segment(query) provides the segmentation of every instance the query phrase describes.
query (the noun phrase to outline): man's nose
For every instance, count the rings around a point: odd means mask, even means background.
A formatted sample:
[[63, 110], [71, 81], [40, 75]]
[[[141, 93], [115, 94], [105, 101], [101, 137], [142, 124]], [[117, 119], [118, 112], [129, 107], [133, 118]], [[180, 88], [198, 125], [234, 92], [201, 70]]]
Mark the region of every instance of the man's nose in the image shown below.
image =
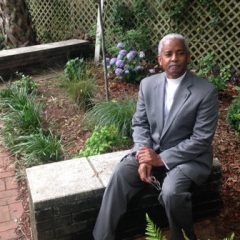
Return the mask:
[[173, 61], [177, 61], [178, 58], [177, 54], [172, 54], [172, 56], [171, 60]]

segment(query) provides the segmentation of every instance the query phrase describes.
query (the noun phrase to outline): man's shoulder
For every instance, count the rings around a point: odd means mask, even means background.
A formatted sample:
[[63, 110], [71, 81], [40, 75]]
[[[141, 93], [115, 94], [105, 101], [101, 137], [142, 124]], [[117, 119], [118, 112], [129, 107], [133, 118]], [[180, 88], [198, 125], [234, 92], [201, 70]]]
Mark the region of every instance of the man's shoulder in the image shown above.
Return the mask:
[[155, 82], [157, 83], [159, 81], [164, 81], [165, 77], [165, 72], [161, 72], [163, 73], [159, 73], [149, 76], [148, 76], [143, 79], [142, 78], [141, 84], [149, 84], [149, 82], [153, 83]]
[[215, 86], [206, 79], [201, 77], [197, 75], [193, 72], [189, 70], [187, 73], [187, 77], [190, 79], [191, 79], [192, 82], [195, 87], [200, 88], [215, 88]]

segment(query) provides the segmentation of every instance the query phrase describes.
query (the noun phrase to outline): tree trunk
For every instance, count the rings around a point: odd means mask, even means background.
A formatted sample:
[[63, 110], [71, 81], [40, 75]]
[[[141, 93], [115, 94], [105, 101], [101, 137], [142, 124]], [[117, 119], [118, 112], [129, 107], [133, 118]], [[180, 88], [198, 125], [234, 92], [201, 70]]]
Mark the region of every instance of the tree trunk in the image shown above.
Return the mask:
[[29, 16], [27, 6], [25, 2], [25, 0], [0, 0], [0, 27], [1, 31], [5, 38], [5, 45], [9, 47], [19, 47], [36, 44], [35, 35], [31, 25], [30, 17]]

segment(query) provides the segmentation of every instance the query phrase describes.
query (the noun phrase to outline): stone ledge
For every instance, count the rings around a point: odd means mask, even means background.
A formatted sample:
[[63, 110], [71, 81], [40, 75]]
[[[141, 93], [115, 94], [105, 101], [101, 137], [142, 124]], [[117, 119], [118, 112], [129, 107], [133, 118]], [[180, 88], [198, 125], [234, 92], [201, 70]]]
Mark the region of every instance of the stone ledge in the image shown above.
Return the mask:
[[[76, 239], [87, 240], [91, 239], [91, 234], [100, 205], [104, 190], [115, 167], [122, 157], [126, 155], [129, 151], [121, 151], [101, 155], [63, 161], [34, 167], [26, 169], [30, 196], [31, 221], [34, 236], [34, 240], [74, 240]], [[164, 210], [159, 204], [157, 200], [158, 192], [152, 188], [148, 188], [144, 193], [139, 193], [132, 201], [129, 205], [128, 211], [122, 220], [119, 226], [119, 239], [125, 238], [130, 236], [131, 240], [133, 235], [144, 232], [145, 226], [145, 213], [148, 212], [153, 220], [161, 226], [166, 226], [167, 222]], [[194, 205], [194, 210], [196, 218], [217, 214], [221, 204], [219, 193], [221, 170], [219, 162], [215, 160], [212, 174], [209, 178], [208, 182], [199, 189], [193, 197]]]
[[29, 66], [49, 66], [49, 64], [64, 63], [70, 58], [79, 57], [85, 57], [90, 56], [91, 48], [89, 42], [85, 40], [75, 39], [50, 43], [18, 48], [13, 49], [9, 49], [0, 51], [0, 76], [4, 77], [16, 71], [20, 71]]

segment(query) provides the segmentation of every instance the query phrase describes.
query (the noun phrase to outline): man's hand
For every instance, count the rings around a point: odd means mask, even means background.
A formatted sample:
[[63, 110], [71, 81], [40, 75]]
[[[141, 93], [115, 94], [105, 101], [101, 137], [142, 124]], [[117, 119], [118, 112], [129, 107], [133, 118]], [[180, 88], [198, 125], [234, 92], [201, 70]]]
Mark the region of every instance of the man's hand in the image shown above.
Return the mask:
[[140, 178], [143, 182], [150, 183], [151, 183], [152, 179], [151, 181], [151, 174], [152, 166], [148, 164], [144, 163], [143, 163], [139, 165], [138, 171]]
[[164, 166], [164, 164], [160, 157], [153, 149], [146, 147], [141, 147], [139, 151], [138, 151], [136, 155], [136, 159], [137, 159], [140, 165], [144, 163], [145, 163], [152, 166], [157, 167]]

